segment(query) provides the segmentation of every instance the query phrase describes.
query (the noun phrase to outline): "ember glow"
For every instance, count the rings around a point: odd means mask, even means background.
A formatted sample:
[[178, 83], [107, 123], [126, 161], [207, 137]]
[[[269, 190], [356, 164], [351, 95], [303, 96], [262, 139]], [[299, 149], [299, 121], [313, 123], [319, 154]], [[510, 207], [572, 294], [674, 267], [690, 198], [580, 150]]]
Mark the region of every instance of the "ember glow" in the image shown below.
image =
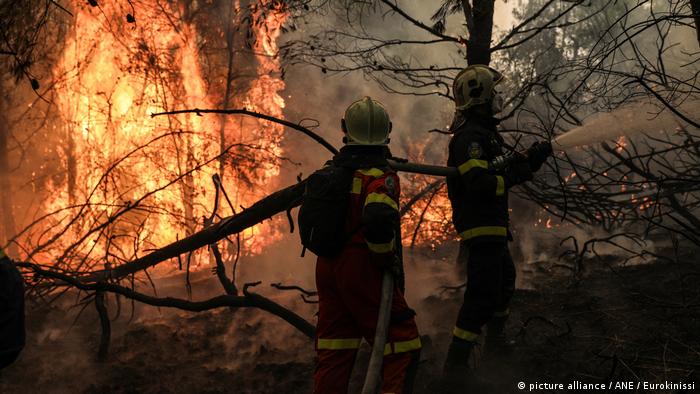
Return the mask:
[[618, 138], [615, 143], [616, 147], [615, 149], [617, 153], [622, 153], [625, 149], [627, 146], [627, 144], [626, 137], [623, 135], [619, 137]]
[[[191, 114], [151, 117], [152, 113], [183, 109], [220, 107], [226, 82], [204, 75], [217, 64], [200, 53], [200, 44], [206, 40], [196, 23], [187, 21], [187, 10], [177, 8], [177, 3], [148, 0], [128, 2], [101, 2], [99, 7], [90, 7], [87, 2], [74, 0], [71, 4], [74, 11], [73, 26], [54, 72], [59, 83], [55, 100], [63, 120], [60, 155], [68, 177], [54, 183], [41, 209], [44, 213], [57, 212], [45, 228], [26, 234], [22, 241], [38, 252], [26, 254], [43, 261], [78, 262], [83, 266], [107, 263], [119, 264], [202, 229], [214, 206], [215, 189], [211, 176], [219, 174], [231, 203], [222, 197], [217, 215], [228, 216], [278, 188], [280, 148], [283, 132], [282, 126], [250, 118], [226, 118]], [[249, 55], [237, 68], [254, 71], [256, 76], [249, 83], [236, 85], [228, 106], [243, 107], [282, 118], [285, 103], [281, 93], [285, 86], [280, 76], [276, 41], [286, 17], [284, 10], [261, 1], [247, 6], [253, 39], [247, 42]], [[268, 222], [249, 229], [240, 236], [243, 253], [256, 253], [282, 236], [275, 223]], [[236, 2], [234, 17], [242, 18], [241, 2]], [[126, 10], [137, 18], [135, 23], [126, 22]], [[206, 258], [196, 262], [207, 264]]]
[[[434, 249], [446, 241], [458, 239], [451, 220], [452, 212], [446, 186], [442, 185], [437, 189], [432, 190], [423, 198], [416, 202], [402, 218], [402, 238], [404, 247], [421, 246], [426, 246]], [[412, 176], [410, 181], [403, 183], [412, 185], [410, 194], [403, 193], [402, 205], [406, 204], [415, 193], [425, 189], [429, 185], [435, 181], [435, 179], [419, 176]]]
[[[443, 184], [436, 189], [427, 190], [428, 186], [435, 182], [436, 178], [416, 174], [402, 173], [402, 194], [401, 207], [406, 206], [414, 196], [420, 193], [425, 193], [422, 198], [412, 204], [403, 216], [401, 221], [402, 233], [402, 242], [405, 247], [422, 246], [434, 249], [445, 242], [458, 239], [457, 234], [453, 226], [451, 204], [448, 197], [446, 184]], [[444, 162], [444, 160], [435, 160], [428, 151], [435, 146], [426, 142], [425, 144], [414, 144], [409, 151], [409, 160], [413, 162]], [[447, 147], [439, 147], [438, 151], [447, 152]]]

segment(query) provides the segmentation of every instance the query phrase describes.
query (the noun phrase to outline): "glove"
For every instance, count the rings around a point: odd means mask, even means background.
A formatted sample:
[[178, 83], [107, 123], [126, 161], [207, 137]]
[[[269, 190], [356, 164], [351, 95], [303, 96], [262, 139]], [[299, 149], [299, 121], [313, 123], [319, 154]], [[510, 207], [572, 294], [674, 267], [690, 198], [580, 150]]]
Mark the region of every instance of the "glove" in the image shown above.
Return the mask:
[[527, 156], [531, 171], [534, 172], [538, 171], [547, 159], [553, 152], [552, 145], [548, 142], [538, 141], [533, 143], [527, 151]]
[[377, 253], [370, 252], [370, 261], [381, 269], [391, 272], [397, 282], [397, 286], [403, 291], [405, 284], [404, 270], [402, 260], [393, 252], [377, 254]]
[[529, 161], [527, 160], [517, 160], [512, 163], [506, 170], [504, 175], [504, 179], [508, 187], [510, 187], [521, 184], [525, 182], [533, 179], [533, 175]]
[[392, 251], [393, 252], [382, 253], [378, 253], [370, 252], [370, 258], [373, 264], [384, 270], [389, 270], [396, 273], [396, 266], [400, 267], [401, 263], [396, 253]]

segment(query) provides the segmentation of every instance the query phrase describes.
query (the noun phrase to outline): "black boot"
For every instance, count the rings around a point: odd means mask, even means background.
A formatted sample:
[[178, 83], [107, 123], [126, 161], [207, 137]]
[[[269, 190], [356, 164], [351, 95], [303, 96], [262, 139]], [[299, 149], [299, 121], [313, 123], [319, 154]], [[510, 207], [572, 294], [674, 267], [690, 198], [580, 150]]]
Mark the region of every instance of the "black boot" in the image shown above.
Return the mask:
[[499, 317], [499, 316], [491, 319], [487, 325], [487, 332], [485, 338], [485, 345], [484, 356], [488, 359], [497, 358], [507, 356], [513, 352], [514, 348], [514, 342], [508, 339], [505, 332], [505, 328], [508, 316]]
[[441, 393], [463, 393], [470, 381], [470, 358], [477, 343], [472, 341], [468, 341], [455, 337], [452, 342], [448, 350], [443, 370], [443, 374], [441, 382]]

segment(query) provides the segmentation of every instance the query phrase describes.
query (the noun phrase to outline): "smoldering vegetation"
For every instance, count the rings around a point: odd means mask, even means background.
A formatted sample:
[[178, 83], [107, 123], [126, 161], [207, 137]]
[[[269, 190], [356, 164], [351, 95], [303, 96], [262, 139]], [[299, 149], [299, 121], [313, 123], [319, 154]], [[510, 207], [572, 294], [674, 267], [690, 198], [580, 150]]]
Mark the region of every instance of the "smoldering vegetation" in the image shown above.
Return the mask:
[[[254, 309], [223, 309], [195, 314], [171, 309], [146, 306], [121, 299], [121, 309], [111, 295], [106, 305], [113, 314], [113, 336], [108, 359], [98, 363], [95, 352], [99, 344], [99, 318], [91, 303], [79, 316], [73, 294], [50, 308], [32, 309], [28, 347], [16, 364], [3, 372], [0, 385], [4, 392], [48, 391], [57, 393], [80, 392], [230, 392], [231, 388], [244, 393], [276, 392], [305, 393], [311, 389], [314, 360], [310, 340], [281, 320]], [[574, 284], [570, 271], [555, 259], [531, 261], [520, 259], [519, 282], [508, 330], [519, 343], [516, 350], [509, 358], [479, 362], [486, 392], [513, 392], [516, 382], [533, 380], [586, 381], [622, 380], [643, 378], [693, 381], [698, 322], [686, 313], [700, 298], [693, 281], [698, 272], [687, 253], [679, 253], [679, 262], [622, 266], [617, 252], [604, 255], [605, 268], [598, 259], [586, 258], [586, 278]], [[443, 355], [449, 343], [452, 324], [462, 296], [455, 263], [456, 247], [450, 247], [437, 254], [425, 249], [407, 253], [407, 294], [410, 305], [416, 309], [424, 345], [416, 392], [432, 393], [441, 373]], [[277, 266], [279, 255], [275, 252], [246, 260], [241, 267], [241, 280], [261, 279], [266, 283], [275, 281], [277, 274], [260, 275], [260, 268]], [[313, 320], [315, 306], [304, 302], [297, 291], [287, 292], [271, 288], [259, 290], [282, 304]], [[200, 299], [219, 292], [220, 284], [205, 271], [192, 275], [193, 298]], [[183, 275], [155, 280], [160, 296], [186, 297]], [[362, 346], [351, 384], [355, 391], [360, 389], [370, 347]], [[290, 258], [295, 278], [313, 273], [313, 262]]]

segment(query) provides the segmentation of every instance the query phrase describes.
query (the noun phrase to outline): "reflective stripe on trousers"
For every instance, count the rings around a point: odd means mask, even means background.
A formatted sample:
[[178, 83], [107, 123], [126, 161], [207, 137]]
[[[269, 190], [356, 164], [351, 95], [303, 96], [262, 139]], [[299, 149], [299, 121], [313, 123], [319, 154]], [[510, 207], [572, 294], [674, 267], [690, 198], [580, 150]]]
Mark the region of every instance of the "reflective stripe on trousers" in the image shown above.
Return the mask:
[[456, 326], [455, 326], [453, 331], [453, 335], [458, 338], [468, 341], [473, 342], [477, 340], [479, 336], [480, 335], [471, 331], [460, 328]]
[[459, 233], [460, 239], [465, 241], [479, 236], [500, 236], [507, 237], [507, 228], [502, 226], [483, 226], [469, 229]]
[[[350, 350], [359, 348], [361, 342], [361, 338], [347, 338], [333, 339], [319, 338], [317, 341], [317, 350]], [[384, 355], [398, 354], [420, 349], [422, 346], [420, 337], [415, 338], [407, 341], [400, 341], [390, 342], [385, 345]]]

